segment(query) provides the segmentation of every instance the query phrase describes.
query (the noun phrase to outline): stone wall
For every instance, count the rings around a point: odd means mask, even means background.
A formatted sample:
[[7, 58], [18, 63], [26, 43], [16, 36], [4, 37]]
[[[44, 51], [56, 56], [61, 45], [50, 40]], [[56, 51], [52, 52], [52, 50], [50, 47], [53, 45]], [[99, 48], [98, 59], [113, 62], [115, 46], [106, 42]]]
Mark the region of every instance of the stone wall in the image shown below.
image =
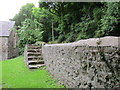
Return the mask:
[[8, 37], [9, 36], [4, 36], [0, 37], [0, 60], [5, 60], [16, 57], [17, 55], [18, 57], [18, 48], [16, 46], [17, 37], [15, 33], [16, 32], [11, 32], [10, 36]]
[[6, 60], [8, 56], [8, 37], [0, 37], [0, 60]]
[[77, 42], [65, 44], [47, 44], [43, 45], [42, 50], [43, 58], [45, 62], [46, 66], [48, 70], [53, 76], [54, 78], [63, 84], [67, 87], [72, 88], [85, 88], [90, 87], [94, 88], [113, 87], [120, 87], [120, 41], [120, 37], [105, 37], [100, 39], [96, 38], [89, 39], [83, 40], [81, 40]]
[[8, 39], [8, 48], [9, 46], [8, 51], [8, 59], [10, 59], [18, 56], [19, 55], [18, 52], [19, 51], [16, 45], [18, 39], [17, 34], [13, 31], [12, 30]]

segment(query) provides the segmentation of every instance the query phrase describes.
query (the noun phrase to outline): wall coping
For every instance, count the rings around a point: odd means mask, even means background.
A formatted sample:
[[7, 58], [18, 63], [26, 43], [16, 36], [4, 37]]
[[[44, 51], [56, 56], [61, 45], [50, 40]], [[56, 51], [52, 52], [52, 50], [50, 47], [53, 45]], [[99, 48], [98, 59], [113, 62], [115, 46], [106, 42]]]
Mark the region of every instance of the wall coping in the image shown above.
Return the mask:
[[[111, 46], [120, 47], [120, 37], [112, 36], [107, 36], [99, 38], [95, 38], [83, 39], [72, 43], [68, 43], [56, 44], [45, 44], [45, 46], [95, 46], [99, 45], [100, 46]], [[97, 44], [98, 43], [100, 44]]]

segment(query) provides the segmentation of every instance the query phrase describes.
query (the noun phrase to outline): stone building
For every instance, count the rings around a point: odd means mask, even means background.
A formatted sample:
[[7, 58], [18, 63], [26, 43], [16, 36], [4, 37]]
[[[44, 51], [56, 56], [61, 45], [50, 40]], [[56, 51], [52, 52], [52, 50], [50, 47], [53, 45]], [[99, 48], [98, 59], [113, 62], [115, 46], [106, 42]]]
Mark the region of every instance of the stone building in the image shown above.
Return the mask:
[[12, 58], [18, 56], [18, 48], [16, 48], [16, 46], [17, 36], [15, 32], [10, 29], [13, 28], [13, 27], [15, 23], [14, 21], [0, 21], [0, 60], [4, 60]]

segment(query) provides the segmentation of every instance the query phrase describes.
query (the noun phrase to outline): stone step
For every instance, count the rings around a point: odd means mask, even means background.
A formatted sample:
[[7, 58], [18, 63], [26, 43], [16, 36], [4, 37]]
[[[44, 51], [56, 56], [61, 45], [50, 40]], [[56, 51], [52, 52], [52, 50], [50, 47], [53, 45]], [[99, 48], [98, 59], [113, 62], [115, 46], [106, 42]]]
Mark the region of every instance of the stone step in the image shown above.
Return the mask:
[[38, 56], [43, 55], [39, 52], [28, 52], [27, 55], [30, 56]]
[[39, 64], [36, 66], [41, 67], [45, 66], [45, 64]]
[[35, 65], [29, 65], [29, 67], [28, 65], [29, 69], [35, 69], [45, 66], [45, 64], [39, 64]]
[[29, 67], [28, 65], [29, 69], [37, 69], [39, 67], [36, 65], [29, 65]]
[[41, 47], [37, 46], [31, 46], [33, 47], [28, 47], [28, 49], [41, 49]]
[[32, 44], [28, 44], [27, 46], [26, 44], [26, 53], [25, 54], [27, 55], [25, 55], [27, 59], [27, 63], [26, 63], [29, 69], [36, 69], [40, 67], [45, 65], [43, 60], [42, 53], [42, 47], [39, 45], [40, 46]]
[[44, 61], [42, 60], [36, 60], [32, 61], [28, 61], [29, 66], [31, 64], [44, 64]]
[[35, 59], [40, 60], [44, 58], [41, 56], [28, 56], [28, 61], [30, 59], [31, 60]]
[[42, 59], [38, 58], [28, 58], [28, 61], [42, 61], [43, 59], [43, 57], [40, 58]]
[[42, 52], [42, 49], [27, 49], [27, 52]]
[[26, 44], [29, 46], [39, 46], [40, 48], [40, 45], [30, 44]]

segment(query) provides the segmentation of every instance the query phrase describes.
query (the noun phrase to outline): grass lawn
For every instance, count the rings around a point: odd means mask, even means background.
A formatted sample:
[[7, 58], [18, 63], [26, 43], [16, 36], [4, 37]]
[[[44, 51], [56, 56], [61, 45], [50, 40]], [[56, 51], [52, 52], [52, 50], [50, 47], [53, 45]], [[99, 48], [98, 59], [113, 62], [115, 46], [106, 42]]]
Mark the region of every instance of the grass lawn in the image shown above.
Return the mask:
[[[2, 87], [5, 88], [63, 88], [65, 87], [61, 85], [59, 86], [57, 85], [55, 80], [53, 80], [51, 76], [48, 74], [47, 70], [46, 70], [43, 68], [31, 70], [27, 69], [24, 63], [23, 58], [24, 60], [23, 56], [21, 56], [10, 60], [0, 61], [0, 68], [2, 67], [2, 78], [0, 78], [0, 86], [1, 84], [1, 79], [2, 81]], [[2, 62], [2, 66], [1, 65]]]

